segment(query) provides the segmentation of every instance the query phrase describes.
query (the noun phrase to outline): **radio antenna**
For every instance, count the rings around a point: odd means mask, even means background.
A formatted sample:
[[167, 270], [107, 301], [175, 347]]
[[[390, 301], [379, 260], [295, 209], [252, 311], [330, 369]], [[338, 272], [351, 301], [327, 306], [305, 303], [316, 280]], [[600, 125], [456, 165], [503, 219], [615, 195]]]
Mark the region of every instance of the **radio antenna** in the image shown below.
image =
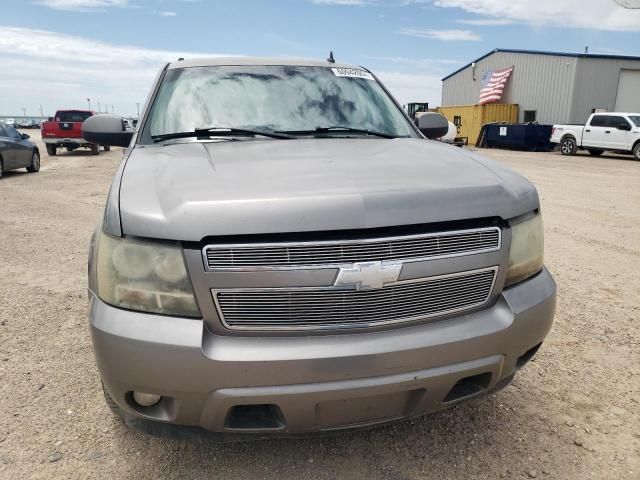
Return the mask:
[[327, 62], [331, 63], [335, 63], [334, 54], [333, 56], [333, 51], [330, 51], [330, 54], [328, 60], [327, 58]]

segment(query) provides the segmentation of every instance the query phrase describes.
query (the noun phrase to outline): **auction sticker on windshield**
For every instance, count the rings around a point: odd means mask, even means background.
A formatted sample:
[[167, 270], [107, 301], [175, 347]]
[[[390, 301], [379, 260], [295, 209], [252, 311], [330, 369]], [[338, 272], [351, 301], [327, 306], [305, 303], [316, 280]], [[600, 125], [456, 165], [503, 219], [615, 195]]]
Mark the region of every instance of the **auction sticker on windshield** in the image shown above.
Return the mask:
[[331, 68], [335, 76], [343, 77], [362, 78], [370, 80], [374, 80], [374, 77], [370, 73], [363, 70], [350, 68]]

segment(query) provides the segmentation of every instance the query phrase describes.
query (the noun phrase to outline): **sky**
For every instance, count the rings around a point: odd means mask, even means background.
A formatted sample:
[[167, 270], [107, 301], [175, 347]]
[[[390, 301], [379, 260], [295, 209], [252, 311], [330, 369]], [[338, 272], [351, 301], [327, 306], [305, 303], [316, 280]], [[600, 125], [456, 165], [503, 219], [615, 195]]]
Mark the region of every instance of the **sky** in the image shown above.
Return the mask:
[[[337, 61], [363, 65], [375, 72], [399, 102], [427, 101], [433, 106], [440, 104], [442, 77], [496, 48], [506, 48], [580, 52], [589, 45], [589, 52], [640, 56], [640, 10], [623, 9], [613, 0], [3, 0], [0, 9], [0, 115], [32, 115], [50, 116], [58, 108], [87, 108], [89, 98], [93, 108], [133, 116], [145, 101], [156, 74], [166, 62], [182, 57], [241, 55], [326, 59], [331, 49]], [[640, 3], [640, 0], [616, 0], [620, 3]]]

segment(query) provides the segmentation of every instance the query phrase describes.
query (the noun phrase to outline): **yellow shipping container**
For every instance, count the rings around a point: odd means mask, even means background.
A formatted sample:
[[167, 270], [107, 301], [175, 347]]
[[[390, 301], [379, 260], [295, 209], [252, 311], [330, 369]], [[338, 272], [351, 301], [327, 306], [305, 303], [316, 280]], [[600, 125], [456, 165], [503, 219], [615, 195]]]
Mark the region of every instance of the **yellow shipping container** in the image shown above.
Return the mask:
[[482, 125], [493, 122], [517, 123], [518, 119], [518, 104], [487, 104], [485, 105], [468, 105], [437, 107], [437, 111], [443, 115], [450, 121], [458, 126], [458, 137], [467, 137], [469, 144], [474, 145], [478, 138]]

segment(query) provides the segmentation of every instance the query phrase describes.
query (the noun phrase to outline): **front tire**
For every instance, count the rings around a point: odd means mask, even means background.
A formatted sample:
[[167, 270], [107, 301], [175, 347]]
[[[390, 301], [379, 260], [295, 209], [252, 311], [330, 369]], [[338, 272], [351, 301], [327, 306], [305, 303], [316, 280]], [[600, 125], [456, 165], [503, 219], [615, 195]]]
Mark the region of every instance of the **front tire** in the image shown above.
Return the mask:
[[633, 148], [632, 152], [635, 160], [640, 161], [640, 142], [638, 142]]
[[560, 146], [560, 150], [563, 155], [575, 155], [577, 149], [577, 145], [575, 139], [571, 137], [566, 137], [561, 141]]
[[589, 149], [588, 151], [590, 155], [594, 156], [598, 156], [602, 155], [604, 151], [599, 149]]
[[31, 173], [35, 173], [39, 171], [40, 169], [40, 159], [39, 152], [35, 151], [32, 154], [31, 164], [27, 167], [26, 168], [27, 172]]
[[4, 173], [4, 166], [3, 161], [0, 157], [0, 180], [3, 177]]
[[46, 144], [46, 146], [47, 154], [50, 156], [55, 156], [57, 152], [57, 149], [55, 145], [50, 144]]

